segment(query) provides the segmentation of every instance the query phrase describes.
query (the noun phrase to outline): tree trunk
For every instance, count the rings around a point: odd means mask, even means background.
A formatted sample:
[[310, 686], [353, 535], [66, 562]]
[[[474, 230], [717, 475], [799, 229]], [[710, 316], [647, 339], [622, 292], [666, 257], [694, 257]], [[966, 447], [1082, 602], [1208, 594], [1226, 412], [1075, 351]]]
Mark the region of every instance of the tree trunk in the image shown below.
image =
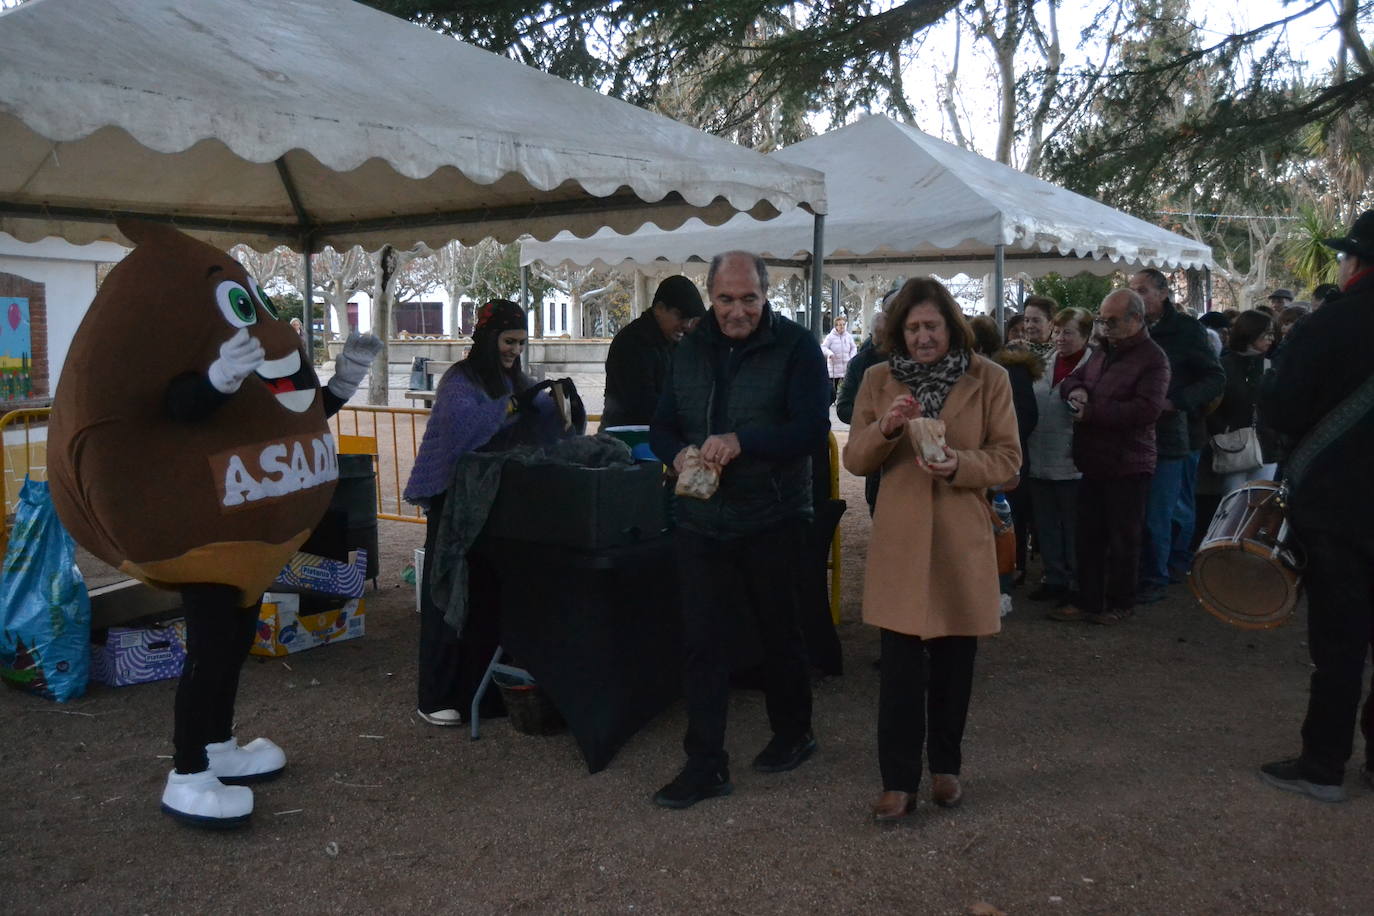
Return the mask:
[[372, 369], [369, 373], [368, 394], [368, 404], [376, 406], [387, 406], [389, 398], [389, 339], [391, 335], [392, 313], [392, 294], [395, 276], [399, 269], [399, 257], [395, 249], [388, 245], [378, 252], [372, 300], [372, 331], [382, 343], [381, 351], [374, 360]]
[[1187, 283], [1187, 300], [1185, 304], [1197, 315], [1201, 315], [1206, 310], [1205, 291], [1205, 283], [1202, 271], [1195, 268], [1188, 268], [1185, 272]]

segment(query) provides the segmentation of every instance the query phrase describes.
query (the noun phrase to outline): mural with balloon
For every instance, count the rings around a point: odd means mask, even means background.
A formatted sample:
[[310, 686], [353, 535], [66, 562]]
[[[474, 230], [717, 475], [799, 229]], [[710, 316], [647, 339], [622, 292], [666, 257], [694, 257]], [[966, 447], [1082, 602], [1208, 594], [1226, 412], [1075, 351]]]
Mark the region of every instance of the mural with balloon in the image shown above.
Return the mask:
[[20, 297], [0, 297], [0, 315], [4, 316], [0, 324], [0, 402], [22, 400], [32, 396], [31, 360], [32, 347], [29, 308], [29, 299]]

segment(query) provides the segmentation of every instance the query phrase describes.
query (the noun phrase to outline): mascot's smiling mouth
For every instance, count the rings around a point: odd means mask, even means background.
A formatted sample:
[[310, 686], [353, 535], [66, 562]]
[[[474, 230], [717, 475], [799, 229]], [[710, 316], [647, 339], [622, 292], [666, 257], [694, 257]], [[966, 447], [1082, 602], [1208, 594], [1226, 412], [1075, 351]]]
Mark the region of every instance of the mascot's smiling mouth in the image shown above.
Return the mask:
[[294, 351], [278, 359], [264, 361], [258, 368], [256, 372], [282, 405], [294, 412], [304, 412], [314, 403], [316, 391], [303, 364], [299, 351]]

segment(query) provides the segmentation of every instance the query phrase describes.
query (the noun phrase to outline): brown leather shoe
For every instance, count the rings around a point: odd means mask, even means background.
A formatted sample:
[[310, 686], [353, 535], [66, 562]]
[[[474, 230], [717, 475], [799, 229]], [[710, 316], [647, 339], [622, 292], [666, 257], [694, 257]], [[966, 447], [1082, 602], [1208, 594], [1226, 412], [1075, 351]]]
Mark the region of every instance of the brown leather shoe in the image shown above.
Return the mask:
[[1133, 609], [1108, 609], [1102, 613], [1088, 616], [1092, 623], [1109, 626], [1115, 626], [1129, 621], [1134, 615]]
[[1073, 604], [1067, 604], [1049, 611], [1045, 616], [1049, 619], [1061, 622], [1081, 622], [1089, 619], [1089, 614]]
[[958, 777], [951, 774], [932, 774], [932, 799], [934, 803], [942, 807], [949, 808], [957, 807], [962, 801], [962, 789]]
[[876, 822], [891, 822], [901, 820], [914, 811], [917, 805], [917, 798], [915, 794], [905, 792], [888, 790], [883, 792], [877, 800], [871, 806], [873, 817]]

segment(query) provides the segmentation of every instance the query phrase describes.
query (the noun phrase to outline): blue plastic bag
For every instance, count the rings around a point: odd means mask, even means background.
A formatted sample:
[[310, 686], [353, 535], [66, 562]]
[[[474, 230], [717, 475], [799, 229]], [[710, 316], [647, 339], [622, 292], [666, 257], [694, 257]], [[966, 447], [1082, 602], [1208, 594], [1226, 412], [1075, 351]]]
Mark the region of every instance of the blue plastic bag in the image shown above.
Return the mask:
[[75, 544], [56, 516], [47, 483], [26, 478], [4, 560], [0, 597], [0, 678], [12, 685], [61, 702], [84, 695], [89, 673], [91, 608], [84, 580], [75, 562]]

